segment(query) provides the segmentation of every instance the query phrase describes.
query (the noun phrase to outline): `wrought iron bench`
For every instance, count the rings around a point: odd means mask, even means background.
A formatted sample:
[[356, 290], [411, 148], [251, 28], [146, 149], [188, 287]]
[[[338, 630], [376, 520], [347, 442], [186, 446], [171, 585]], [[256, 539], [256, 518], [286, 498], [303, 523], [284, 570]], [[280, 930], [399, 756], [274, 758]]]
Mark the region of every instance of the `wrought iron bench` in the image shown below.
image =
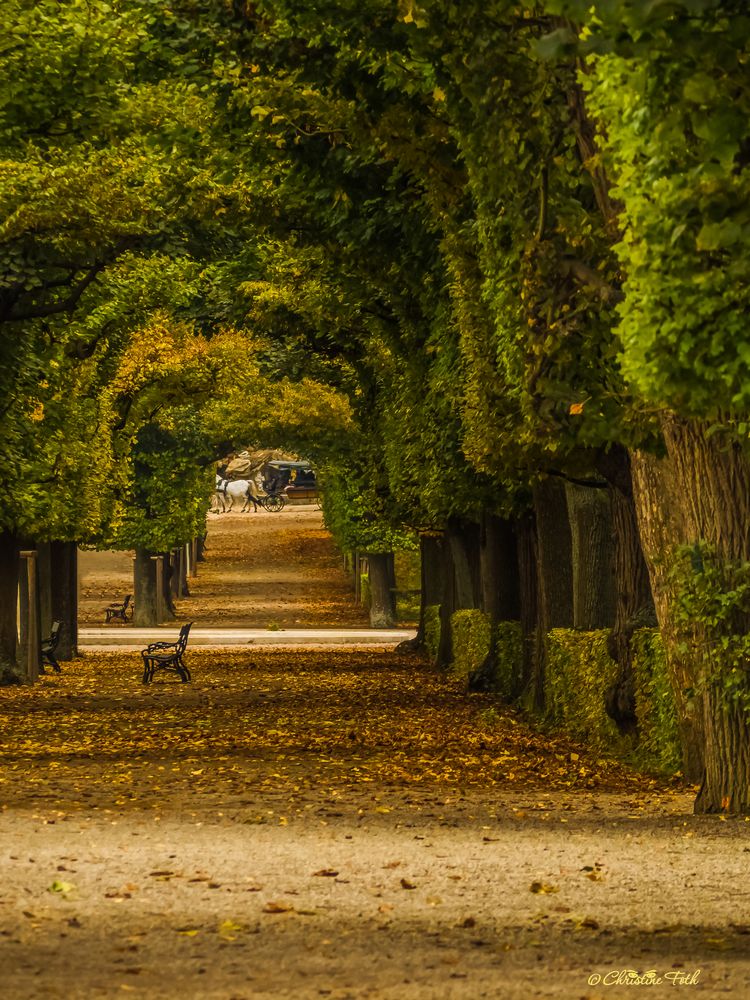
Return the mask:
[[45, 673], [44, 664], [45, 659], [51, 665], [56, 672], [61, 672], [61, 668], [55, 656], [55, 652], [59, 642], [62, 629], [62, 622], [57, 620], [52, 622], [52, 624], [49, 637], [41, 641], [40, 652], [41, 656], [40, 673]]
[[152, 681], [156, 672], [161, 671], [176, 672], [183, 683], [191, 680], [190, 672], [182, 659], [187, 646], [188, 638], [192, 622], [182, 626], [177, 641], [173, 643], [163, 642], [152, 643], [140, 652], [144, 660], [143, 683], [147, 684]]
[[120, 620], [124, 623], [127, 623], [127, 613], [129, 609], [132, 617], [133, 608], [132, 599], [132, 594], [127, 594], [123, 602], [110, 604], [105, 610], [106, 618], [106, 624], [110, 624], [113, 620]]

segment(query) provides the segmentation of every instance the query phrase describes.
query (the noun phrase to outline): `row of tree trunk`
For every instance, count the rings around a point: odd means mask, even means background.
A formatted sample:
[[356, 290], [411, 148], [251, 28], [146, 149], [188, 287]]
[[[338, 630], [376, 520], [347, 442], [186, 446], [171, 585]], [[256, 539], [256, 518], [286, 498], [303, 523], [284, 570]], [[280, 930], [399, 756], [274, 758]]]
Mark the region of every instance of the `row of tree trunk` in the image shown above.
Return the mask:
[[[78, 545], [73, 541], [31, 542], [6, 531], [0, 534], [0, 683], [34, 682], [40, 672], [42, 640], [49, 635], [54, 620], [61, 622], [60, 639], [54, 656], [61, 661], [69, 661], [77, 655], [78, 631]], [[174, 619], [174, 599], [189, 596], [188, 578], [195, 575], [198, 562], [203, 560], [204, 537], [166, 553], [154, 554], [137, 549], [134, 564], [135, 625], [152, 626]]]
[[[664, 454], [632, 452], [616, 446], [597, 458], [598, 479], [573, 481], [551, 475], [534, 487], [530, 511], [518, 519], [505, 520], [487, 511], [479, 523], [454, 520], [443, 530], [422, 535], [422, 616], [416, 645], [424, 640], [424, 609], [432, 604], [440, 607], [441, 634], [436, 666], [446, 667], [454, 657], [451, 617], [456, 610], [475, 607], [487, 613], [493, 626], [501, 620], [519, 620], [524, 638], [523, 666], [515, 685], [515, 695], [538, 709], [544, 707], [545, 637], [552, 628], [610, 629], [608, 649], [617, 666], [617, 680], [607, 693], [605, 708], [624, 733], [637, 730], [631, 639], [638, 628], [659, 626], [678, 713], [685, 777], [700, 784], [696, 812], [750, 812], [750, 664], [729, 662], [727, 649], [736, 649], [750, 632], [750, 602], [738, 591], [712, 594], [718, 608], [731, 599], [738, 605], [729, 620], [685, 620], [683, 591], [672, 570], [678, 553], [688, 547], [706, 546], [730, 580], [733, 569], [750, 567], [750, 463], [743, 449], [716, 428], [668, 415], [663, 418]], [[491, 654], [470, 681], [479, 690], [490, 685], [495, 665]], [[697, 586], [714, 586], [696, 559]]]

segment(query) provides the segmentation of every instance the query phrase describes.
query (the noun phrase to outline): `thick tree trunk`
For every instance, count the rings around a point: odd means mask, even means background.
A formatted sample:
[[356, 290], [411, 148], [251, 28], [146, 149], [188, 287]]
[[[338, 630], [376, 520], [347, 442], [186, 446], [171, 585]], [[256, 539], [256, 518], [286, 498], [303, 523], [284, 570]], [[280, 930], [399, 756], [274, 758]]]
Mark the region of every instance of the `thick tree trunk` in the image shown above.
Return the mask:
[[184, 545], [181, 548], [179, 584], [178, 587], [178, 596], [182, 598], [189, 597], [190, 595], [188, 582], [189, 564], [189, 551], [188, 546]]
[[0, 685], [20, 682], [20, 673], [16, 664], [17, 650], [17, 622], [19, 571], [19, 546], [17, 537], [12, 533], [5, 531], [0, 533]]
[[439, 668], [448, 668], [454, 659], [452, 626], [451, 619], [456, 610], [480, 607], [481, 598], [481, 584], [479, 558], [479, 526], [471, 523], [454, 521], [447, 526], [442, 544], [443, 564], [443, 590], [440, 603], [440, 639], [435, 665]]
[[570, 524], [567, 508], [565, 486], [560, 480], [549, 478], [534, 487], [533, 494], [537, 540], [538, 607], [536, 653], [532, 692], [534, 706], [540, 710], [544, 708], [544, 700], [546, 635], [552, 628], [572, 628], [574, 617], [572, 547]]
[[161, 621], [173, 621], [176, 617], [176, 610], [174, 600], [175, 593], [179, 580], [179, 561], [173, 558], [173, 553], [162, 553], [160, 557], [162, 565], [161, 579], [162, 583]]
[[583, 486], [568, 482], [564, 485], [570, 526], [573, 579], [573, 624], [575, 628], [586, 630], [611, 628], [614, 624], [616, 599], [615, 594], [613, 536], [612, 516], [608, 489]]
[[425, 644], [425, 609], [431, 606], [439, 606], [442, 597], [444, 562], [441, 549], [442, 535], [437, 533], [425, 533], [420, 536], [420, 611], [419, 622], [416, 636], [399, 644], [396, 651], [403, 653], [416, 652], [423, 649]]
[[143, 549], [136, 549], [134, 564], [134, 598], [135, 606], [133, 624], [138, 627], [149, 627], [158, 625], [157, 588], [157, 582], [156, 565], [151, 552]]
[[68, 661], [74, 659], [77, 655], [78, 625], [78, 550], [76, 542], [53, 541], [50, 545], [50, 578], [51, 620], [59, 620], [62, 624], [59, 642], [55, 655], [59, 661]]
[[[490, 617], [490, 649], [484, 660], [470, 675], [468, 681], [469, 691], [490, 691], [495, 683], [497, 668], [497, 629], [500, 621], [520, 620], [520, 587], [517, 542], [514, 523], [485, 510], [482, 515], [480, 537], [481, 608]], [[512, 686], [517, 687], [519, 678]]]
[[480, 543], [481, 607], [494, 621], [520, 620], [520, 586], [516, 532], [514, 522], [484, 510], [481, 523]]
[[393, 627], [395, 620], [395, 594], [394, 590], [395, 576], [393, 553], [368, 553], [370, 596], [370, 624], [372, 628], [384, 628]]
[[538, 556], [537, 549], [536, 524], [534, 511], [530, 510], [518, 520], [517, 524], [520, 608], [520, 619], [523, 642], [523, 655], [522, 672], [517, 689], [512, 692], [512, 697], [519, 698], [524, 691], [533, 691], [533, 679], [535, 675], [536, 647], [539, 630], [538, 622], [539, 610]]
[[721, 669], [725, 657], [717, 647], [731, 633], [749, 631], [750, 622], [728, 621], [725, 635], [716, 635], [715, 626], [699, 621], [686, 623], [679, 613], [680, 595], [670, 571], [678, 545], [706, 545], [726, 567], [750, 562], [750, 465], [738, 445], [725, 442], [705, 424], [665, 415], [662, 424], [667, 457], [660, 459], [638, 452], [633, 457], [634, 490], [642, 539], [651, 577], [654, 600], [675, 694], [683, 744], [684, 771], [692, 781], [699, 776], [702, 784], [695, 811], [748, 811], [748, 715], [721, 695], [713, 671]]
[[196, 540], [196, 561], [199, 562], [205, 561], [205, 555], [207, 532], [200, 536]]
[[642, 549], [633, 495], [630, 458], [624, 447], [616, 446], [598, 456], [597, 469], [610, 483], [609, 497], [611, 508], [614, 547], [613, 554], [616, 589], [615, 618], [613, 628], [608, 639], [608, 652], [618, 666], [618, 678], [605, 695], [605, 708], [622, 733], [632, 733], [637, 731], [632, 641], [633, 634], [640, 628], [657, 626], [648, 570]]

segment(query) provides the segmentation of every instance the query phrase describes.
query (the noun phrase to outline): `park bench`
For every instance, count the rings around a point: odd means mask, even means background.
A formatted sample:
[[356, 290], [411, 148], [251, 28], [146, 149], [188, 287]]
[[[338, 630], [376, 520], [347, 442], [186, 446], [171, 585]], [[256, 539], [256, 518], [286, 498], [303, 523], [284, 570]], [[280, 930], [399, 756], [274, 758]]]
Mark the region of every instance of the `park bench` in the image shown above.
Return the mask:
[[61, 621], [52, 621], [52, 623], [49, 637], [41, 641], [40, 651], [41, 655], [40, 673], [45, 673], [44, 664], [45, 659], [57, 673], [62, 671], [54, 653], [59, 643], [62, 626]]
[[123, 602], [119, 603], [116, 602], [111, 604], [105, 609], [106, 619], [106, 625], [115, 620], [120, 620], [127, 624], [127, 613], [129, 609], [133, 613], [132, 594], [127, 594]]
[[144, 663], [143, 683], [147, 684], [152, 681], [156, 672], [161, 671], [176, 672], [180, 677], [182, 682], [191, 681], [191, 675], [183, 660], [183, 655], [186, 649], [190, 630], [192, 623], [187, 623], [181, 627], [177, 641], [172, 643], [164, 642], [157, 642], [151, 644], [141, 651]]

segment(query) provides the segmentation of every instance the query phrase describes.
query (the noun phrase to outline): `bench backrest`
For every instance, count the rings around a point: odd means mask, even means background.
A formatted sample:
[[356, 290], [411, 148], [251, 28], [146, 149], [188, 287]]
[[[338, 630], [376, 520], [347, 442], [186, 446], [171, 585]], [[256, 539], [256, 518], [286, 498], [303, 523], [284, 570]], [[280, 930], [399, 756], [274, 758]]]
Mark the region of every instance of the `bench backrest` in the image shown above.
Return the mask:
[[59, 641], [61, 630], [62, 632], [62, 621], [56, 620], [52, 622], [49, 636], [45, 643], [54, 649]]
[[125, 612], [129, 605], [132, 598], [132, 594], [127, 594], [123, 602], [122, 607], [122, 611]]
[[179, 653], [184, 652], [187, 645], [189, 633], [191, 628], [192, 622], [186, 624], [181, 627], [177, 643], [177, 648]]

